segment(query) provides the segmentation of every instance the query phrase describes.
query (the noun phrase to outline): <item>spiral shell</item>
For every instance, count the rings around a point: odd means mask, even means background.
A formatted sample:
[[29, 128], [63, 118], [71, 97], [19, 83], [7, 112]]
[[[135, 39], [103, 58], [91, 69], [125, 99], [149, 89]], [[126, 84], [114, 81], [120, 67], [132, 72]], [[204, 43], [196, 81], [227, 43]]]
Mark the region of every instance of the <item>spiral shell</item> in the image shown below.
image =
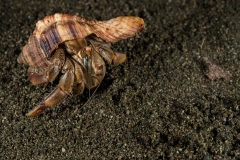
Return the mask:
[[106, 21], [97, 21], [87, 20], [79, 17], [66, 14], [53, 14], [55, 15], [50, 15], [37, 22], [36, 27], [33, 33], [30, 37], [27, 44], [24, 46], [22, 51], [18, 58], [18, 63], [23, 63], [33, 67], [41, 67], [43, 68], [49, 66], [49, 59], [52, 55], [54, 50], [62, 43], [66, 41], [71, 40], [78, 38], [84, 38], [90, 34], [94, 34], [98, 37], [107, 42], [112, 43], [116, 42], [120, 40], [136, 36], [134, 35], [144, 29], [144, 20], [138, 17], [126, 16], [119, 17]]

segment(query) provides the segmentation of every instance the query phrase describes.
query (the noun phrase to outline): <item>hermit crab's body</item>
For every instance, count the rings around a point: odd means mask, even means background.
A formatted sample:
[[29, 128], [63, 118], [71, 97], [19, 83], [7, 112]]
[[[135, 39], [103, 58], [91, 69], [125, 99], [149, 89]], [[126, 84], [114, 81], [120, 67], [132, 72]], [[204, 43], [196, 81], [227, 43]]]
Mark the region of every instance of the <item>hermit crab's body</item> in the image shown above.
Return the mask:
[[91, 21], [75, 16], [64, 14], [54, 14], [46, 17], [38, 22], [32, 36], [30, 36], [27, 44], [23, 48], [22, 52], [18, 58], [18, 63], [24, 63], [29, 65], [28, 76], [31, 83], [35, 85], [39, 85], [54, 81], [58, 74], [62, 73], [59, 83], [55, 90], [49, 95], [33, 110], [26, 115], [29, 116], [33, 116], [42, 113], [46, 108], [57, 105], [59, 103], [69, 94], [77, 95], [82, 93], [85, 87], [90, 89], [99, 85], [105, 75], [105, 64], [102, 57], [111, 63], [116, 64], [120, 64], [126, 59], [126, 55], [121, 53], [115, 52], [110, 48], [110, 44], [122, 39], [133, 37], [144, 28], [144, 22], [141, 18], [135, 17], [119, 17], [106, 21]]

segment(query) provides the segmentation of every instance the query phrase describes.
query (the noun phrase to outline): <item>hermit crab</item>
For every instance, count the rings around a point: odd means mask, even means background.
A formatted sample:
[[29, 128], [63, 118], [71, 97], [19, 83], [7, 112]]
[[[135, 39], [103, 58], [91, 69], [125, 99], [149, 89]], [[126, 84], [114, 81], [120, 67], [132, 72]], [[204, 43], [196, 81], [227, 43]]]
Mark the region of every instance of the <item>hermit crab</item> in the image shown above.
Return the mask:
[[126, 60], [126, 55], [112, 50], [111, 48], [111, 44], [123, 39], [134, 37], [139, 32], [144, 29], [144, 20], [138, 17], [126, 16], [119, 17], [106, 21], [94, 21], [67, 14], [53, 14], [45, 17], [41, 20], [37, 22], [36, 27], [33, 33], [30, 37], [27, 43], [23, 48], [17, 60], [20, 63], [28, 64], [30, 66], [27, 72], [28, 78], [33, 85], [42, 85], [55, 80], [58, 75], [61, 75], [58, 86], [37, 106], [26, 115], [29, 116], [34, 116], [39, 114], [48, 108], [58, 104], [68, 95], [77, 95], [82, 94], [85, 88], [91, 89], [99, 85], [103, 79], [106, 71], [104, 59], [113, 64], [119, 64]]

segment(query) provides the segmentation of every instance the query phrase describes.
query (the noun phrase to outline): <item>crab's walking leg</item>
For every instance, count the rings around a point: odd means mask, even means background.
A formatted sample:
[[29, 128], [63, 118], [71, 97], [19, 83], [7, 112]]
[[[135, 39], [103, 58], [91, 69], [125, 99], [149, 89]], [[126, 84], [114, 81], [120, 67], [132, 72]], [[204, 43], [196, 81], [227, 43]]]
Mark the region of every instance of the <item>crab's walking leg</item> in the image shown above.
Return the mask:
[[61, 78], [59, 83], [56, 89], [51, 92], [38, 106], [28, 113], [27, 112], [26, 116], [33, 116], [37, 115], [41, 113], [45, 110], [50, 107], [55, 106], [61, 102], [66, 96], [72, 92], [72, 88], [74, 81], [74, 75], [73, 70], [70, 69], [74, 66], [72, 66], [72, 62], [71, 61], [67, 59], [63, 69], [65, 73], [64, 74]]
[[66, 93], [65, 92], [60, 89], [62, 88], [56, 88], [51, 94], [46, 97], [44, 101], [38, 105], [38, 106], [28, 113], [27, 112], [26, 116], [34, 116], [39, 114], [43, 112], [49, 107], [53, 106], [59, 103], [66, 97]]
[[118, 52], [114, 52], [110, 47], [110, 45], [104, 42], [101, 42], [93, 41], [92, 40], [90, 41], [94, 49], [105, 59], [109, 62], [109, 63], [118, 65], [119, 64], [123, 63], [126, 59], [126, 54], [125, 54]]
[[74, 81], [75, 86], [73, 88], [73, 92], [72, 90], [73, 95], [78, 95], [83, 93], [85, 86], [84, 81], [84, 77], [82, 69], [80, 65], [78, 64], [76, 63], [78, 62], [74, 62], [75, 68], [75, 83]]

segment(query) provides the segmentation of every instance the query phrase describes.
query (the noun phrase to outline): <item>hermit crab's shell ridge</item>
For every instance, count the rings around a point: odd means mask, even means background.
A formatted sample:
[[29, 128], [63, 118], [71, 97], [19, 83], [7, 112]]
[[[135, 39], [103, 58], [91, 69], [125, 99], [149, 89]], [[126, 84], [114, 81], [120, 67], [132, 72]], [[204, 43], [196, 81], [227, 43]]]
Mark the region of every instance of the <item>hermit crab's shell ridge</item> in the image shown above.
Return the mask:
[[24, 63], [30, 66], [35, 67], [41, 67], [43, 68], [49, 66], [49, 59], [52, 55], [54, 50], [58, 47], [58, 45], [68, 40], [72, 40], [78, 38], [84, 38], [90, 34], [94, 34], [98, 37], [107, 42], [113, 43], [119, 40], [128, 38], [133, 37], [144, 28], [144, 22], [142, 18], [129, 16], [123, 17], [119, 17], [106, 21], [93, 21], [84, 19], [79, 17], [66, 14], [55, 14], [53, 15], [47, 16], [43, 19], [37, 22], [36, 27], [33, 33], [30, 37], [27, 44], [24, 46], [22, 51], [18, 58], [18, 63]]

